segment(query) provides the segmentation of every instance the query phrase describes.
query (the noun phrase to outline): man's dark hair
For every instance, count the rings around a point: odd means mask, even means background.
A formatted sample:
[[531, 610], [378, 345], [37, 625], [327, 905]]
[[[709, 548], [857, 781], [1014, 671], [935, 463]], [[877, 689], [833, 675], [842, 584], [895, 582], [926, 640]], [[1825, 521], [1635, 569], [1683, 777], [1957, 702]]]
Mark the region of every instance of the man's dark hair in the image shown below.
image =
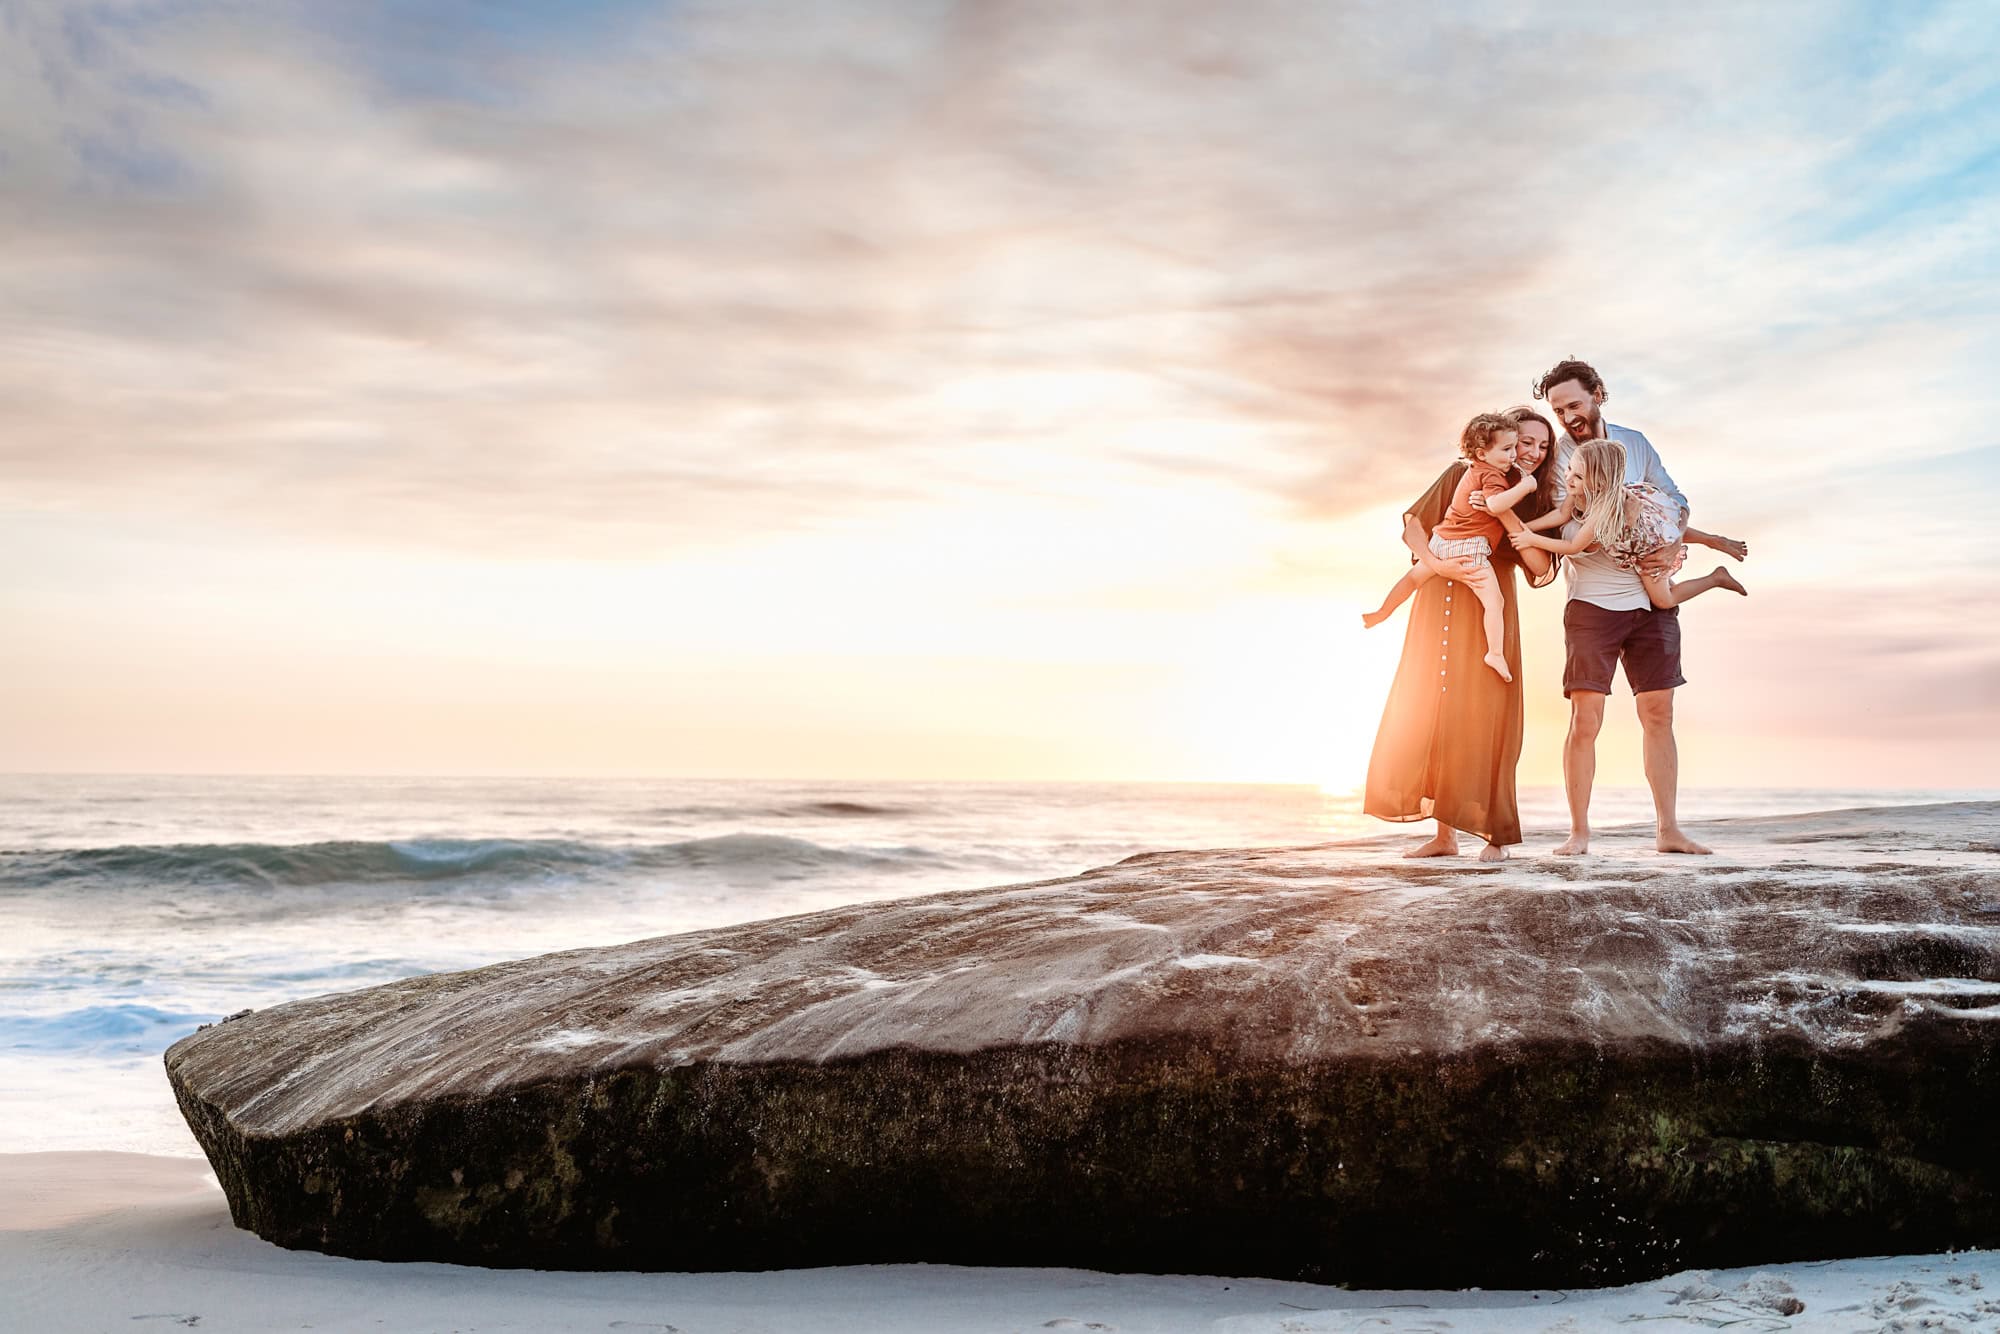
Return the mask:
[[1584, 361], [1572, 358], [1560, 361], [1542, 376], [1534, 388], [1533, 395], [1536, 400], [1545, 399], [1549, 390], [1570, 380], [1577, 380], [1586, 393], [1593, 394], [1604, 389], [1603, 381], [1594, 368]]

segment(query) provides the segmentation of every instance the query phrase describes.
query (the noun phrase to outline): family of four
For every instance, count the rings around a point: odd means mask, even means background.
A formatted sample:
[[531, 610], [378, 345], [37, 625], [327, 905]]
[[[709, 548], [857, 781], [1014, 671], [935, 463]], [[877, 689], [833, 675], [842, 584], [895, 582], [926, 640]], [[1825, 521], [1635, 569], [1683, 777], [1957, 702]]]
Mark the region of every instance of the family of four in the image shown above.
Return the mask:
[[1366, 813], [1395, 822], [1436, 818], [1437, 834], [1406, 856], [1457, 854], [1460, 830], [1485, 840], [1481, 860], [1500, 861], [1521, 838], [1514, 783], [1524, 724], [1515, 571], [1524, 571], [1531, 588], [1549, 585], [1559, 564], [1566, 574], [1564, 693], [1572, 708], [1563, 764], [1571, 828], [1557, 855], [1587, 852], [1597, 739], [1615, 668], [1622, 666], [1644, 732], [1644, 768], [1657, 811], [1657, 848], [1666, 853], [1707, 853], [1680, 829], [1677, 816], [1678, 759], [1673, 730], [1673, 693], [1682, 684], [1678, 605], [1713, 588], [1746, 591], [1724, 566], [1696, 579], [1676, 580], [1689, 543], [1709, 546], [1741, 561], [1746, 544], [1688, 527], [1689, 506], [1643, 433], [1604, 421], [1605, 385], [1593, 367], [1574, 359], [1559, 362], [1534, 389], [1567, 431], [1560, 437], [1532, 406], [1475, 415], [1460, 436], [1461, 455], [1404, 514], [1404, 538], [1415, 563], [1363, 623], [1373, 626], [1413, 598], [1405, 646], [1372, 754], [1364, 804]]

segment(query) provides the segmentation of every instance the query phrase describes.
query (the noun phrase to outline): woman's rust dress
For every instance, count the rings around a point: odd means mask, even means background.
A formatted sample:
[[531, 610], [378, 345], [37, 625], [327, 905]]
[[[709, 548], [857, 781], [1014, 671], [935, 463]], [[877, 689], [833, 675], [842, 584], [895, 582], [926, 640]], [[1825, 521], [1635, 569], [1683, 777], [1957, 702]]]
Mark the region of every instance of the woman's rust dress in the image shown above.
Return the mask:
[[[1507, 542], [1491, 558], [1504, 600], [1505, 656], [1515, 679], [1507, 683], [1481, 661], [1485, 651], [1478, 597], [1461, 583], [1432, 578], [1414, 594], [1404, 649], [1371, 756], [1364, 801], [1364, 813], [1393, 822], [1431, 818], [1502, 847], [1521, 842], [1514, 780], [1523, 734], [1523, 685], [1516, 594], [1519, 553]], [[1428, 533], [1443, 519], [1465, 463], [1454, 463], [1407, 512]], [[1531, 495], [1515, 511], [1526, 522], [1541, 513], [1539, 497]], [[1542, 587], [1554, 578], [1554, 562], [1548, 574], [1529, 582]]]

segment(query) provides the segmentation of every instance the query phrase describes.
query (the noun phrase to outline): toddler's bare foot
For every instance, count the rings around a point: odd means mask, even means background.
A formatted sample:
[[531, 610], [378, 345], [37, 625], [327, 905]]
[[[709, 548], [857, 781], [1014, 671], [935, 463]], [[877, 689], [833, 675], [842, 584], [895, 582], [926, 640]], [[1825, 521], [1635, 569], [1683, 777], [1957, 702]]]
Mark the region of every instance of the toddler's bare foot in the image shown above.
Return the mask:
[[1587, 829], [1580, 831], [1573, 831], [1567, 839], [1552, 850], [1552, 855], [1561, 856], [1575, 856], [1585, 854], [1588, 850], [1590, 833]]
[[1481, 849], [1478, 860], [1487, 863], [1495, 863], [1507, 860], [1509, 856], [1508, 849], [1489, 843]]
[[1503, 653], [1495, 652], [1484, 655], [1484, 662], [1492, 669], [1505, 681], [1511, 682], [1513, 678]]
[[1659, 852], [1698, 855], [1712, 855], [1712, 850], [1695, 842], [1677, 828], [1659, 830], [1655, 846]]
[[1726, 567], [1716, 567], [1709, 576], [1714, 582], [1715, 586], [1729, 589], [1747, 597], [1747, 591]]
[[1457, 855], [1459, 850], [1456, 834], [1448, 830], [1440, 830], [1434, 837], [1423, 844], [1405, 851], [1402, 855], [1406, 858], [1422, 858]]
[[1361, 619], [1365, 628], [1372, 628], [1388, 618], [1392, 613], [1387, 610], [1380, 610], [1373, 612], [1363, 613]]

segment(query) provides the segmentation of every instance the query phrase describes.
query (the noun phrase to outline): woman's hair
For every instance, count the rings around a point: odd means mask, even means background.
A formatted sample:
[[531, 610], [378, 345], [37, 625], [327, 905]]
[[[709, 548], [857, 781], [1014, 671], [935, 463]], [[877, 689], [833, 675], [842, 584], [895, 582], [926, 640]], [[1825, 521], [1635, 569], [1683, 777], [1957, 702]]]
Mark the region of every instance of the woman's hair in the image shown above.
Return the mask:
[[1480, 454], [1491, 447], [1495, 438], [1500, 435], [1519, 432], [1516, 420], [1502, 414], [1488, 412], [1478, 414], [1471, 419], [1461, 434], [1461, 453], [1469, 460], [1476, 460]]
[[1558, 473], [1555, 444], [1557, 434], [1553, 426], [1539, 411], [1528, 405], [1518, 405], [1509, 408], [1502, 414], [1520, 426], [1532, 423], [1540, 425], [1548, 437], [1549, 443], [1537, 475], [1537, 485], [1534, 494], [1515, 507], [1515, 513], [1524, 521], [1531, 521], [1548, 513], [1556, 507], [1556, 496], [1562, 481]]
[[1627, 532], [1636, 516], [1636, 506], [1626, 488], [1626, 456], [1622, 443], [1608, 440], [1593, 440], [1579, 445], [1574, 456], [1580, 469], [1586, 497], [1581, 517], [1592, 528], [1599, 544], [1608, 547]]

